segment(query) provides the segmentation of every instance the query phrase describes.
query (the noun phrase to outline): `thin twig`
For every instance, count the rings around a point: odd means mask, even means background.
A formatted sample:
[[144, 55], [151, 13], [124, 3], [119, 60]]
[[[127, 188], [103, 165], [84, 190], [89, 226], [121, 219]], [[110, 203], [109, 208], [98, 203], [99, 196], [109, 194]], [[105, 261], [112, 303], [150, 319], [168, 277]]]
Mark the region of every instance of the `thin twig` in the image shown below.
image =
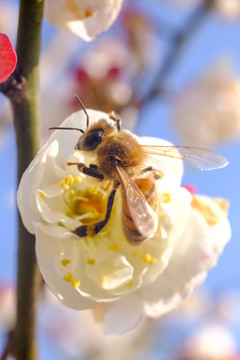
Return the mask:
[[8, 356], [12, 355], [12, 350], [13, 346], [12, 348], [13, 338], [13, 331], [11, 331], [13, 330], [9, 331], [7, 335], [6, 344], [3, 350], [2, 354], [0, 358], [0, 360], [7, 360], [8, 358]]
[[216, 0], [204, 0], [193, 12], [186, 23], [184, 25], [182, 29], [180, 29], [172, 39], [172, 43], [166, 56], [159, 68], [159, 70], [155, 77], [154, 82], [150, 90], [140, 101], [138, 99], [137, 102], [141, 104], [139, 105], [143, 107], [146, 103], [157, 95], [164, 94], [165, 82], [167, 78], [170, 74], [178, 61], [183, 49], [186, 44], [190, 39], [198, 28], [202, 25], [208, 14], [210, 9], [214, 6]]
[[2, 354], [0, 358], [0, 360], [7, 360], [7, 358], [10, 354], [10, 348], [8, 340], [3, 350]]

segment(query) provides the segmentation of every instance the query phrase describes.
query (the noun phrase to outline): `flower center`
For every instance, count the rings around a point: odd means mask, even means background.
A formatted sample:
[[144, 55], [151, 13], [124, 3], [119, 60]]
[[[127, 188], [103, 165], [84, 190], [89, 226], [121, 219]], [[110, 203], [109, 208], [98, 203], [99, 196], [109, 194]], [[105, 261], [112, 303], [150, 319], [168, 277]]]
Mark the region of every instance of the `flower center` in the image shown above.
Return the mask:
[[103, 194], [98, 190], [97, 190], [96, 194], [92, 193], [91, 192], [92, 188], [87, 188], [86, 190], [82, 191], [78, 191], [77, 195], [75, 197], [72, 202], [72, 214], [79, 216], [86, 215], [84, 214], [89, 214], [89, 216], [88, 216], [83, 219], [82, 218], [82, 223], [85, 224], [91, 223], [97, 221], [101, 218], [102, 218], [105, 212], [105, 203]]
[[107, 198], [107, 194], [102, 188], [98, 187], [88, 187], [83, 190], [80, 184], [82, 181], [81, 177], [74, 178], [70, 174], [67, 178], [59, 183], [62, 188], [62, 194], [64, 202], [67, 206], [67, 210], [66, 214], [72, 218], [76, 218], [81, 217], [81, 224], [89, 224], [97, 222], [102, 219], [103, 219], [106, 211]]

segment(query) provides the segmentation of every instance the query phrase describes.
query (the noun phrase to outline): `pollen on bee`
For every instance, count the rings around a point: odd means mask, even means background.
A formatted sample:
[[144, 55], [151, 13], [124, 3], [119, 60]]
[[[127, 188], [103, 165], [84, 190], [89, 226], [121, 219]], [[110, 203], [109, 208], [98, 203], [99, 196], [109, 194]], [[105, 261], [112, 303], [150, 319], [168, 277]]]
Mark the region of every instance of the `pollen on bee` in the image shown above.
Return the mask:
[[71, 260], [67, 259], [62, 259], [62, 261], [61, 262], [63, 266], [67, 266], [70, 262], [71, 264]]
[[108, 247], [109, 250], [118, 251], [119, 249], [119, 244], [109, 244]]
[[152, 257], [150, 254], [145, 252], [143, 255], [142, 260], [147, 263], [149, 264], [153, 264], [156, 263], [157, 259]]
[[43, 192], [39, 191], [39, 194], [41, 198], [45, 198], [45, 194]]

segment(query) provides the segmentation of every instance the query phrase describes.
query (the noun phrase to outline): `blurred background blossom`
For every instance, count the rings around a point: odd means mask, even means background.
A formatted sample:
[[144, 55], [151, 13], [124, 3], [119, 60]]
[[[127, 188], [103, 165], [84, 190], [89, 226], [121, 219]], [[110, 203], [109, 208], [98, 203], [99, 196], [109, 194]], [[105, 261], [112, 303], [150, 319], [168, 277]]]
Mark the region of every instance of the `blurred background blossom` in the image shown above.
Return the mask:
[[101, 324], [96, 321], [98, 316], [96, 313], [94, 317], [92, 312], [88, 310], [83, 312], [76, 312], [60, 304], [54, 295], [52, 295], [48, 289], [45, 289], [44, 295], [40, 304], [40, 320], [41, 324], [47, 332], [54, 344], [64, 352], [71, 359], [85, 359], [106, 360], [114, 359], [118, 360], [123, 359], [137, 359], [143, 350], [149, 349], [152, 345], [151, 337], [146, 334], [148, 327], [146, 321], [129, 333], [121, 336], [113, 335], [107, 336], [103, 335], [102, 331]]
[[[213, 1], [193, 0], [125, 0], [117, 20], [107, 32], [100, 35], [92, 42], [85, 43], [70, 32], [54, 28], [45, 20], [43, 30], [41, 68], [41, 88], [40, 92], [42, 141], [49, 136], [48, 127], [60, 124], [69, 113], [80, 109], [74, 98], [74, 93], [78, 93], [86, 107], [106, 111], [115, 110], [121, 114], [125, 127], [132, 129], [139, 135], [158, 136], [179, 144], [193, 144], [216, 149], [230, 160], [230, 165], [222, 171], [198, 175], [186, 174], [185, 183], [195, 185], [199, 192], [215, 197], [221, 196], [230, 200], [230, 218], [233, 236], [217, 266], [209, 275], [205, 284], [198, 292], [189, 297], [179, 309], [159, 320], [146, 320], [132, 332], [120, 337], [106, 337], [101, 334], [100, 327], [89, 312], [78, 313], [62, 307], [45, 289], [41, 295], [38, 306], [38, 339], [40, 343], [40, 360], [115, 359], [118, 353], [121, 358], [139, 360], [231, 360], [240, 359], [240, 300], [239, 289], [240, 269], [238, 264], [240, 196], [238, 180], [240, 143], [239, 138], [240, 99], [239, 95], [240, 59], [240, 0], [216, 0], [213, 6]], [[1, 182], [0, 207], [1, 211], [0, 274], [1, 278], [0, 293], [0, 351], [4, 345], [7, 332], [11, 330], [14, 319], [14, 305], [16, 256], [15, 233], [16, 210], [8, 194], [15, 192], [16, 153], [12, 125], [12, 116], [8, 101], [0, 93], [0, 132]], [[0, 32], [6, 33], [14, 45], [16, 35], [18, 2], [0, 0]], [[200, 7], [205, 3], [212, 3], [212, 8], [200, 13]], [[221, 345], [220, 357], [213, 346], [216, 342]]]
[[174, 125], [182, 138], [182, 142], [191, 145], [206, 147], [212, 147], [222, 142], [237, 139], [240, 135], [240, 81], [234, 73], [234, 69], [229, 62], [223, 60], [214, 64], [193, 84], [188, 86], [177, 98], [173, 107], [173, 117]]
[[13, 327], [15, 319], [15, 285], [12, 284], [5, 281], [0, 281], [0, 326], [2, 330], [9, 331]]
[[[233, 19], [238, 20], [240, 16], [240, 4], [238, 0], [216, 0], [214, 5], [213, 7], [213, 11], [215, 11], [219, 14], [226, 18], [231, 20]], [[168, 0], [180, 6], [183, 5], [193, 5], [200, 4], [202, 0]]]
[[96, 321], [97, 313], [94, 318], [90, 311], [76, 312], [61, 305], [46, 288], [39, 303], [40, 324], [56, 347], [70, 360], [83, 359], [119, 359], [138, 360], [149, 359], [180, 360], [236, 360], [240, 359], [237, 333], [240, 329], [239, 320], [239, 292], [225, 294], [217, 299], [208, 292], [203, 290], [195, 292], [193, 296], [184, 301], [182, 305], [172, 313], [162, 318], [158, 321], [146, 319], [132, 331], [121, 336], [106, 336], [102, 334], [101, 327]]

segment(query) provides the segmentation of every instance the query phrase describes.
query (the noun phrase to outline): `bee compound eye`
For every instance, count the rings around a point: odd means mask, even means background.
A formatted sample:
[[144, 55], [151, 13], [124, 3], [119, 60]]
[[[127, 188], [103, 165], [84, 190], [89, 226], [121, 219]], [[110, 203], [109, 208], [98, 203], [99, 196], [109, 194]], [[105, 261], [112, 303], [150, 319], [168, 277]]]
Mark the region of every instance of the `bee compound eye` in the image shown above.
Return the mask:
[[100, 129], [98, 129], [88, 135], [84, 140], [82, 145], [82, 149], [87, 150], [92, 150], [96, 149], [98, 145], [102, 142], [102, 139], [104, 134], [104, 130]]

